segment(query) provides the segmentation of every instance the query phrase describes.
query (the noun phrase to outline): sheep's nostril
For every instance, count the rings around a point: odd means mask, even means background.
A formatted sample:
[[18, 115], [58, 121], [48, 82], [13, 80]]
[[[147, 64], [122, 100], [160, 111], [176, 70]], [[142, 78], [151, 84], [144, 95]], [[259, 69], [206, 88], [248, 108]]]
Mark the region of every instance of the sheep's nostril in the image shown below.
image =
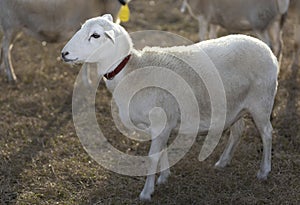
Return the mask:
[[62, 58], [65, 59], [65, 57], [70, 53], [68, 52], [62, 52]]

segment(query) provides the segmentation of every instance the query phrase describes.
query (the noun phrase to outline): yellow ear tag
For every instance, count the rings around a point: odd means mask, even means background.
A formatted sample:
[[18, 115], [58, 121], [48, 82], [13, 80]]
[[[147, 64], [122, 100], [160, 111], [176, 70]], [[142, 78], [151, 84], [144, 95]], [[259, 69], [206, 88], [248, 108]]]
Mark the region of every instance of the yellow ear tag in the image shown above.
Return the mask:
[[130, 18], [130, 11], [128, 6], [127, 4], [123, 6], [121, 6], [121, 7], [118, 14], [118, 18], [119, 18], [121, 22], [128, 22]]

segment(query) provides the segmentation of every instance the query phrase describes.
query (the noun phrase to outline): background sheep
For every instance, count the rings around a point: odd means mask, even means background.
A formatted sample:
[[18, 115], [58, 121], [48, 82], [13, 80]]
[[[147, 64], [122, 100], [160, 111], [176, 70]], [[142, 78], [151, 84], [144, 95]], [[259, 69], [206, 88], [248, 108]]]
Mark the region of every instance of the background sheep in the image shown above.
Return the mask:
[[217, 37], [217, 28], [220, 26], [232, 32], [250, 31], [254, 31], [260, 39], [273, 48], [275, 55], [279, 56], [282, 45], [282, 38], [281, 33], [284, 16], [288, 9], [289, 5], [289, 0], [225, 0], [221, 1], [217, 0], [183, 0], [183, 11], [186, 6], [190, 14], [199, 21], [199, 33], [200, 41]]
[[88, 18], [107, 12], [116, 14], [117, 11], [120, 6], [117, 0], [91, 0], [87, 1], [81, 0], [58, 0], [48, 1], [40, 0], [36, 1], [28, 0], [0, 0], [0, 26], [4, 34], [2, 42], [0, 62], [2, 71], [5, 67], [6, 69], [7, 76], [9, 81], [15, 81], [16, 79], [11, 59], [11, 51], [13, 47], [13, 42], [18, 34], [22, 31], [31, 36], [41, 41], [52, 42], [60, 42], [69, 38], [80, 25], [80, 22], [84, 22]]
[[[206, 85], [197, 74], [198, 71], [212, 72], [213, 68], [206, 68], [208, 64], [205, 53], [209, 56], [221, 77], [225, 89], [227, 105], [225, 127], [231, 129], [231, 135], [227, 146], [216, 165], [221, 168], [229, 164], [243, 129], [242, 117], [246, 111], [250, 113], [257, 127], [263, 142], [263, 157], [260, 169], [257, 175], [258, 179], [266, 179], [271, 167], [272, 126], [270, 122], [270, 117], [272, 110], [277, 86], [278, 64], [276, 58], [265, 44], [256, 39], [241, 35], [234, 35], [214, 40], [201, 42], [187, 47], [155, 48], [149, 48], [139, 51], [134, 49], [129, 35], [120, 25], [114, 24], [110, 14], [88, 20], [66, 45], [62, 51], [62, 57], [67, 62], [79, 62], [98, 63], [98, 73], [102, 75], [113, 72], [126, 56], [131, 58], [123, 70], [112, 79], [107, 79], [106, 84], [110, 91], [114, 92], [117, 85], [132, 71], [152, 66], [168, 68], [175, 72], [189, 83], [197, 99], [201, 118], [199, 129], [199, 133], [207, 133], [210, 128], [211, 116], [209, 95], [206, 90]], [[146, 127], [146, 131], [152, 138], [149, 154], [151, 163], [144, 188], [140, 195], [141, 200], [150, 200], [154, 190], [155, 172], [160, 164], [162, 171], [158, 180], [159, 184], [165, 182], [170, 174], [167, 155], [163, 150], [166, 146], [170, 134], [180, 120], [180, 109], [170, 94], [157, 88], [150, 87], [141, 91], [132, 98], [132, 108], [129, 115], [130, 119], [126, 118], [127, 101], [114, 95], [122, 122], [130, 129], [132, 125], [128, 122], [132, 121], [136, 127]], [[152, 123], [148, 116], [151, 110], [158, 107], [162, 108], [165, 112], [167, 121], [162, 131], [158, 124]], [[181, 121], [181, 124], [189, 124], [196, 121], [197, 112], [188, 113], [189, 121]], [[132, 81], [127, 89], [123, 88], [124, 96], [129, 96], [126, 90], [138, 84], [141, 79], [133, 79], [138, 82]], [[196, 73], [186, 64], [177, 60], [182, 59], [190, 65], [195, 66]], [[194, 132], [187, 129], [186, 133]], [[159, 119], [155, 117], [154, 121]], [[201, 53], [202, 49], [205, 54]]]
[[291, 2], [291, 6], [290, 7], [292, 11], [296, 14], [295, 19], [294, 31], [295, 49], [295, 54], [294, 63], [295, 65], [299, 65], [300, 51], [300, 1], [295, 0]]

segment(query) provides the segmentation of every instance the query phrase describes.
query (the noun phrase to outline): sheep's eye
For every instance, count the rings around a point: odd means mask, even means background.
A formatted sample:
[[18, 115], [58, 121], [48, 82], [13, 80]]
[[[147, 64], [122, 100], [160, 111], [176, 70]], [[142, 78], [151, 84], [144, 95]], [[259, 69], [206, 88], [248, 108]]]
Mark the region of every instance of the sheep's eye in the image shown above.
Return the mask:
[[96, 33], [95, 33], [90, 36], [96, 39], [100, 37], [100, 35]]

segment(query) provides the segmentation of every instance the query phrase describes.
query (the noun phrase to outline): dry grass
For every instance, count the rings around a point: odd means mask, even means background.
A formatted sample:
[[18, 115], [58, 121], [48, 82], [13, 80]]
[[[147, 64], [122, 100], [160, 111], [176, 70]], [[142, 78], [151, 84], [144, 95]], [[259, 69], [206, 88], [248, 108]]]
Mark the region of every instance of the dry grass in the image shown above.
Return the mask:
[[[144, 184], [145, 177], [132, 177], [122, 176], [104, 169], [89, 157], [82, 147], [76, 135], [72, 120], [71, 103], [73, 86], [79, 67], [70, 67], [57, 60], [62, 44], [50, 44], [44, 47], [38, 42], [24, 35], [15, 42], [13, 53], [13, 62], [19, 81], [16, 85], [8, 85], [2, 74], [0, 85], [0, 204], [139, 204], [138, 195]], [[299, 68], [292, 69], [288, 66], [292, 62], [293, 48], [293, 20], [291, 15], [288, 20], [284, 31], [285, 47], [283, 65], [281, 70], [279, 88], [273, 115], [274, 136], [273, 149], [273, 169], [268, 180], [264, 182], [258, 181], [255, 177], [261, 157], [261, 141], [251, 120], [247, 120], [247, 129], [239, 146], [231, 166], [222, 171], [213, 169], [213, 165], [224, 147], [226, 140], [227, 134], [212, 156], [206, 162], [198, 162], [197, 157], [202, 144], [199, 139], [187, 156], [172, 168], [172, 174], [167, 184], [156, 188], [152, 204], [300, 204], [300, 198], [300, 120], [299, 99], [300, 83]], [[149, 1], [137, 1], [132, 4], [132, 21], [125, 25], [130, 31], [153, 29], [172, 31], [193, 40], [197, 40], [197, 24], [189, 18], [180, 14], [171, 0], [167, 0], [162, 3], [155, 1], [156, 5], [150, 6]], [[99, 115], [99, 121], [113, 144], [118, 148], [124, 150], [133, 143], [120, 135], [114, 127], [110, 113], [110, 95], [102, 84], [99, 89], [98, 107]], [[132, 153], [145, 153], [147, 145], [137, 146], [133, 144]]]

